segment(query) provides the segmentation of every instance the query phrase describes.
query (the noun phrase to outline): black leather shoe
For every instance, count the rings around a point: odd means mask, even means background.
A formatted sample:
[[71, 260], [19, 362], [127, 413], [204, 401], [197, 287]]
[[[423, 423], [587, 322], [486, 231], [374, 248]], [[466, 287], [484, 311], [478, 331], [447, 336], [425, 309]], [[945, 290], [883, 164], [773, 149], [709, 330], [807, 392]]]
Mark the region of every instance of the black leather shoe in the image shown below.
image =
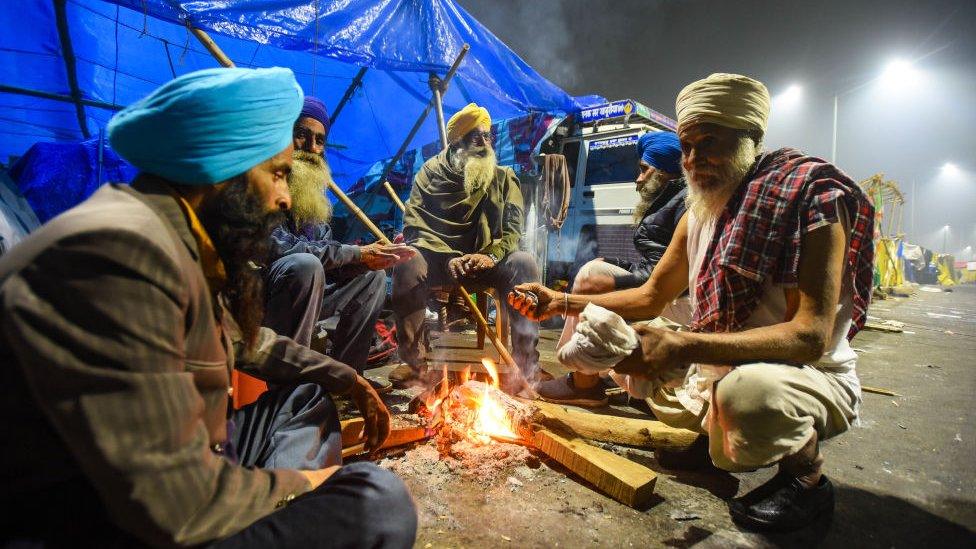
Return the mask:
[[783, 531], [799, 529], [812, 523], [820, 516], [833, 511], [834, 505], [834, 490], [832, 484], [825, 475], [821, 476], [820, 482], [814, 488], [806, 488], [796, 479], [789, 475], [779, 473], [768, 482], [742, 497], [733, 499], [729, 503], [730, 514], [734, 522], [743, 527], [752, 530]]

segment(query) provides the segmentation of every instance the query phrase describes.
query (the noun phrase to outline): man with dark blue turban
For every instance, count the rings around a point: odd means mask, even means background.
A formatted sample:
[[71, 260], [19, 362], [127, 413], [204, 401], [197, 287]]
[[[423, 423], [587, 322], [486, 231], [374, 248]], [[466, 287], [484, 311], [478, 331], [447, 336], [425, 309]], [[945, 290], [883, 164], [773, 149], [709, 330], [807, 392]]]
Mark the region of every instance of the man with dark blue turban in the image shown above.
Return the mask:
[[[637, 146], [639, 161], [636, 189], [641, 197], [634, 211], [635, 230], [633, 240], [641, 259], [636, 263], [615, 258], [602, 258], [590, 261], [582, 266], [575, 277], [572, 292], [580, 294], [600, 294], [618, 289], [638, 287], [648, 280], [651, 272], [660, 260], [668, 246], [685, 209], [686, 186], [681, 174], [681, 147], [676, 133], [663, 131], [650, 131], [640, 136]], [[601, 381], [598, 375], [574, 371], [566, 376], [541, 383], [537, 388], [539, 395], [546, 400], [559, 403], [590, 407], [604, 406], [608, 402], [604, 385], [613, 385], [609, 379]], [[664, 316], [682, 323], [687, 322], [690, 315], [690, 306], [685, 297], [671, 306]], [[578, 321], [577, 316], [567, 317], [557, 349], [566, 344], [574, 334]]]
[[[369, 463], [341, 467], [339, 420], [328, 393], [349, 393], [365, 415], [370, 448], [377, 448], [389, 432], [389, 416], [375, 392], [354, 370], [260, 326], [264, 298], [263, 281], [271, 231], [292, 202], [285, 182], [292, 165], [292, 126], [302, 106], [302, 92], [289, 69], [206, 69], [177, 78], [117, 114], [108, 125], [109, 140], [118, 153], [142, 171], [131, 185], [108, 184], [80, 205], [51, 220], [0, 260], [0, 363], [5, 381], [0, 387], [7, 430], [0, 451], [4, 501], [17, 502], [3, 517], [2, 544], [122, 546], [195, 546], [220, 541], [222, 546], [410, 546], [415, 536], [416, 514], [401, 480]], [[255, 404], [243, 407], [228, 421], [230, 378], [238, 369], [277, 385]]]
[[[381, 314], [386, 296], [386, 270], [414, 256], [414, 250], [404, 245], [387, 245], [378, 242], [364, 246], [342, 244], [334, 239], [330, 223], [332, 211], [331, 204], [325, 195], [327, 183], [331, 181], [331, 173], [324, 155], [324, 142], [329, 126], [328, 114], [322, 101], [314, 97], [305, 97], [304, 106], [293, 129], [294, 160], [288, 184], [292, 199], [292, 206], [284, 222], [272, 232], [272, 251], [268, 273], [268, 299], [264, 325], [305, 345], [311, 344], [313, 328], [322, 317], [330, 327], [328, 354], [364, 374], [377, 320]], [[393, 388], [387, 379], [370, 377], [369, 381], [379, 392], [387, 392]]]

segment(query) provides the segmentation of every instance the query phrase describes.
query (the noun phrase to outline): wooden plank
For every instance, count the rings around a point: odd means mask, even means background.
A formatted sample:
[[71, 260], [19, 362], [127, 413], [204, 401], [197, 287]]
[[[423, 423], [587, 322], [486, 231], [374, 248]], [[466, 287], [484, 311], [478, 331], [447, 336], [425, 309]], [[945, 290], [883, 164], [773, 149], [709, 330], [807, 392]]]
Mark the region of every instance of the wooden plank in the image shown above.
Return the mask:
[[[394, 448], [408, 444], [428, 438], [429, 436], [425, 428], [421, 427], [408, 427], [410, 428], [392, 429], [389, 436], [380, 449], [385, 449]], [[344, 459], [348, 457], [366, 452], [365, 442], [362, 438], [352, 439], [351, 444], [346, 443], [347, 439], [346, 430], [343, 428], [343, 443], [342, 456]], [[362, 434], [362, 423], [360, 417], [359, 429], [359, 433]], [[350, 432], [354, 431], [354, 427], [350, 427]]]
[[577, 437], [563, 433], [558, 433], [548, 429], [542, 429], [535, 433], [533, 442], [534, 446], [584, 479], [612, 498], [631, 507], [640, 507], [647, 503], [652, 495], [657, 475], [648, 468], [610, 452], [589, 444]]
[[883, 332], [888, 333], [902, 333], [903, 329], [898, 327], [872, 322], [867, 322], [864, 327], [864, 330], [870, 330]]
[[542, 422], [545, 426], [560, 428], [571, 431], [579, 436], [593, 440], [639, 447], [662, 448], [674, 450], [688, 449], [700, 435], [690, 430], [670, 427], [659, 421], [623, 417], [573, 411], [557, 404], [540, 401], [531, 401], [532, 405], [538, 407], [544, 418]]
[[[429, 436], [423, 428], [409, 428], [411, 429], [398, 430], [392, 431], [390, 436], [382, 445], [381, 450], [384, 450], [401, 446], [428, 438]], [[350, 446], [343, 448], [341, 454], [344, 459], [367, 452], [365, 441]]]

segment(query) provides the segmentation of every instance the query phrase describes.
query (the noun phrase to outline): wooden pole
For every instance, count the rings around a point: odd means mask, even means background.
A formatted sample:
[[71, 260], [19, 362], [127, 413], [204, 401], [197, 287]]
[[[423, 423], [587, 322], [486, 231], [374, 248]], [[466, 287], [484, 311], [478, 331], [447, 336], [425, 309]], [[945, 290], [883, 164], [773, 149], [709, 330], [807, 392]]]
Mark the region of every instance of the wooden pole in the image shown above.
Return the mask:
[[[382, 181], [386, 180], [392, 169], [406, 151], [410, 143], [422, 125], [428, 114], [434, 106], [435, 99], [432, 97], [429, 102], [402, 144], [400, 148], [385, 168], [379, 180]], [[441, 86], [446, 89], [447, 84], [451, 81], [457, 70], [460, 64], [470, 49], [469, 44], [464, 44], [454, 62], [441, 82]]]
[[234, 63], [205, 31], [191, 25], [188, 25], [191, 32], [217, 61], [221, 66], [229, 68], [235, 67]]
[[358, 72], [337, 105], [330, 118], [330, 126], [334, 126], [337, 118], [355, 91], [361, 84], [365, 74], [368, 70], [367, 67], [362, 67]]
[[402, 213], [405, 212], [405, 206], [401, 199], [392, 186], [388, 181], [384, 181], [383, 185], [391, 197], [393, 201]]
[[342, 190], [332, 181], [327, 182], [329, 190], [343, 202], [353, 215], [363, 223], [369, 231], [373, 233], [382, 244], [393, 244], [390, 240]]
[[[500, 339], [496, 331], [490, 327], [486, 319], [478, 308], [471, 295], [464, 287], [463, 285], [459, 285], [459, 290], [464, 296], [477, 322], [485, 332], [498, 352], [502, 360], [511, 368], [513, 372], [519, 372], [516, 362]], [[402, 212], [405, 211], [405, 207], [392, 187], [386, 181], [384, 186]], [[361, 219], [365, 218], [365, 214], [361, 212], [357, 215], [362, 215]], [[362, 222], [372, 224], [367, 218]]]

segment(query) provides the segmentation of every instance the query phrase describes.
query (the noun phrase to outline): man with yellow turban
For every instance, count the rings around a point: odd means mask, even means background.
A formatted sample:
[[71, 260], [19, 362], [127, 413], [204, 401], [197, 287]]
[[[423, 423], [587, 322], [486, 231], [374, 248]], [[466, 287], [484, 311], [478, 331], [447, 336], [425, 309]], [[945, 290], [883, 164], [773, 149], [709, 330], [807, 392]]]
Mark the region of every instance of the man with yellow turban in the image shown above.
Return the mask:
[[[455, 114], [447, 124], [449, 147], [425, 163], [415, 178], [404, 216], [404, 236], [407, 243], [419, 250], [419, 255], [395, 268], [393, 275], [393, 307], [397, 323], [397, 334], [400, 356], [404, 363], [392, 372], [390, 379], [397, 385], [403, 385], [417, 379], [426, 367], [419, 336], [425, 316], [428, 293], [432, 287], [444, 288], [462, 284], [469, 290], [493, 287], [503, 296], [516, 284], [539, 280], [539, 270], [532, 256], [518, 248], [523, 229], [523, 200], [517, 177], [511, 169], [498, 167], [493, 147], [490, 116], [487, 110], [472, 103]], [[514, 314], [511, 330], [512, 354], [526, 379], [531, 380], [537, 375], [538, 325]]]
[[769, 92], [761, 82], [737, 74], [715, 74], [686, 86], [677, 97], [676, 106], [683, 172], [688, 183], [688, 213], [681, 219], [671, 244], [647, 283], [638, 288], [599, 295], [563, 295], [532, 284], [523, 288], [539, 293], [539, 308], [513, 298], [513, 305], [534, 318], [578, 314], [588, 302], [601, 306], [631, 321], [657, 317], [668, 304], [690, 287], [693, 315], [689, 332], [678, 332], [636, 325], [636, 349], [613, 367], [616, 373], [653, 381], [640, 394], [660, 421], [702, 433], [698, 461], [694, 451], [675, 456], [661, 451], [658, 457], [665, 464], [676, 467], [705, 461], [704, 450], [715, 466], [730, 471], [749, 471], [778, 464], [779, 474], [760, 488], [729, 503], [733, 520], [752, 529], [797, 529], [833, 510], [833, 486], [821, 472], [823, 461], [818, 442], [844, 433], [857, 419], [862, 392], [855, 371], [857, 356], [848, 342], [864, 324], [872, 283], [873, 207], [855, 182], [831, 164], [789, 148], [766, 152], [761, 147], [770, 108]]
[[[331, 547], [338, 546], [409, 547], [415, 539], [416, 511], [402, 481], [371, 463], [342, 466], [338, 413], [327, 393], [348, 393], [366, 416], [370, 447], [377, 448], [390, 431], [384, 405], [368, 383], [351, 368], [260, 326], [270, 234], [291, 204], [286, 179], [292, 164], [292, 126], [302, 106], [303, 93], [289, 69], [220, 68], [192, 72], [173, 80], [116, 114], [107, 127], [113, 149], [141, 171], [131, 185], [107, 184], [86, 201], [48, 222], [0, 260], [0, 359], [6, 435], [0, 445], [3, 499], [12, 503], [0, 527], [0, 545], [59, 546], [112, 546]], [[257, 402], [228, 417], [230, 376], [235, 368], [277, 385]]]

